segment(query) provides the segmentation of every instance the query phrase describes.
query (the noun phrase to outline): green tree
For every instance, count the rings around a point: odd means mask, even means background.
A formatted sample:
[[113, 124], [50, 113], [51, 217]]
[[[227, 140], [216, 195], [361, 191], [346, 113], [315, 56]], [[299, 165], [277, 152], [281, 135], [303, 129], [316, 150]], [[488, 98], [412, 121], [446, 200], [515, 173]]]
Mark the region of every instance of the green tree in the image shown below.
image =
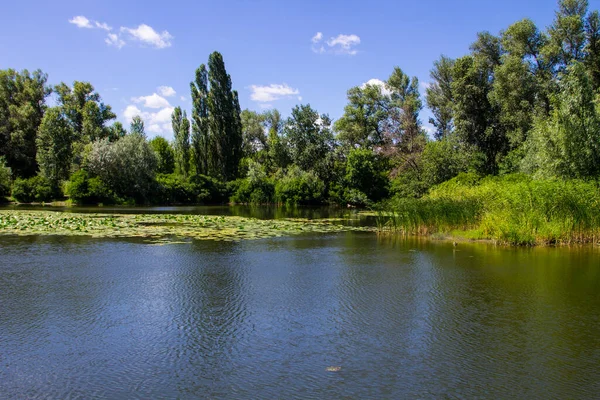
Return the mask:
[[69, 177], [72, 154], [72, 144], [74, 136], [73, 132], [68, 120], [62, 112], [61, 107], [54, 107], [47, 110], [38, 129], [37, 142], [37, 159], [41, 174], [51, 182], [57, 188], [59, 181], [68, 179]]
[[178, 173], [184, 176], [188, 176], [190, 163], [190, 125], [185, 112], [180, 107], [176, 107], [172, 114], [172, 128], [175, 139], [175, 151], [176, 169]]
[[144, 123], [142, 119], [139, 115], [137, 115], [132, 118], [132, 120], [130, 124], [130, 134], [133, 134], [138, 135], [144, 137], [146, 136], [145, 131], [145, 127]]
[[221, 176], [225, 181], [237, 178], [239, 164], [241, 159], [242, 139], [241, 125], [239, 117], [239, 105], [237, 93], [232, 90], [231, 77], [227, 74], [221, 53], [214, 52], [209, 56], [208, 67], [208, 80], [209, 84], [208, 103], [208, 108], [211, 150], [216, 157], [212, 157], [211, 176]]
[[132, 134], [124, 137], [115, 142], [110, 142], [107, 138], [96, 141], [91, 144], [91, 148], [87, 156], [85, 168], [92, 176], [97, 176], [118, 196], [122, 198], [132, 198], [139, 202], [147, 201], [154, 186], [154, 180], [157, 167], [157, 158], [154, 152], [143, 136], [138, 134]]
[[548, 29], [550, 40], [543, 50], [550, 59], [554, 60], [560, 71], [562, 71], [573, 61], [580, 61], [583, 59], [586, 36], [585, 31], [585, 18], [588, 8], [588, 0], [560, 0], [553, 24]]
[[192, 164], [194, 165], [197, 174], [207, 175], [209, 172], [209, 167], [211, 155], [211, 140], [209, 128], [208, 89], [208, 75], [205, 64], [203, 64], [196, 70], [195, 77], [195, 81], [190, 83], [193, 107], [192, 112], [192, 128], [191, 139], [193, 160]]
[[[241, 112], [242, 133], [243, 143], [243, 156], [255, 159], [259, 153], [268, 153], [268, 147], [265, 123], [265, 113], [261, 114], [247, 109]], [[260, 160], [264, 162], [266, 160]]]
[[474, 56], [466, 56], [456, 60], [453, 70], [453, 76], [452, 89], [454, 97], [454, 118], [456, 131], [462, 141], [469, 145], [474, 146], [476, 150], [481, 152], [485, 158], [481, 172], [489, 174], [494, 174], [498, 172], [498, 160], [508, 151], [508, 141], [502, 126], [499, 122], [499, 108], [490, 102], [489, 94], [493, 86], [493, 73], [490, 69], [489, 59], [484, 59]]
[[164, 138], [160, 136], [157, 136], [149, 142], [150, 146], [155, 153], [157, 157], [157, 172], [164, 174], [170, 174], [174, 172], [175, 168], [175, 154], [173, 149], [170, 143]]
[[293, 107], [292, 112], [285, 125], [284, 132], [292, 162], [300, 167], [303, 171], [309, 171], [318, 167], [325, 157], [333, 148], [333, 136], [330, 128], [331, 122], [330, 118], [326, 114], [320, 115], [308, 105], [302, 105]]
[[346, 165], [345, 183], [348, 189], [354, 189], [363, 193], [372, 201], [379, 201], [387, 195], [388, 183], [387, 171], [385, 159], [368, 149], [353, 149], [348, 153]]
[[422, 108], [422, 102], [420, 97], [418, 80], [415, 76], [411, 78], [397, 66], [387, 81], [387, 86], [391, 93], [391, 99], [385, 134], [385, 153], [393, 159], [396, 166], [394, 174], [403, 172], [409, 169], [419, 171], [419, 158], [426, 142], [426, 135], [422, 129], [418, 114]]
[[347, 93], [348, 103], [345, 107], [343, 116], [335, 122], [334, 129], [338, 134], [337, 138], [344, 144], [349, 147], [362, 147], [370, 149], [383, 143], [383, 124], [386, 118], [390, 100], [389, 96], [384, 95], [381, 85], [367, 84], [363, 87], [353, 87]]
[[268, 162], [270, 169], [275, 170], [287, 167], [291, 161], [289, 153], [286, 139], [283, 135], [283, 125], [284, 121], [279, 111], [275, 109], [264, 113], [265, 125], [268, 131], [267, 145], [268, 151]]
[[121, 122], [116, 121], [109, 127], [109, 131], [108, 140], [112, 142], [117, 140], [125, 136], [127, 133]]
[[439, 60], [434, 62], [434, 67], [430, 72], [431, 83], [426, 90], [426, 98], [427, 106], [432, 110], [433, 117], [428, 120], [436, 129], [434, 137], [439, 140], [449, 135], [453, 129], [453, 105], [452, 82], [452, 72], [454, 60], [442, 55]]
[[593, 87], [592, 79], [582, 63], [575, 62], [569, 66], [561, 77], [558, 95], [553, 97], [553, 110], [549, 118], [540, 118], [536, 121], [535, 126], [528, 144], [528, 153], [524, 163], [524, 171], [543, 176], [555, 176], [569, 178], [576, 178], [597, 177], [600, 173], [600, 106]]
[[62, 107], [62, 111], [66, 116], [70, 123], [75, 134], [75, 140], [84, 143], [89, 143], [95, 140], [106, 138], [111, 136], [111, 132], [110, 127], [106, 126], [107, 122], [116, 118], [110, 106], [103, 103], [100, 96], [89, 82], [85, 82], [75, 81], [72, 88], [64, 83], [55, 86], [54, 90], [58, 96], [58, 104]]
[[587, 17], [585, 27], [586, 36], [585, 57], [585, 63], [593, 81], [594, 87], [596, 90], [600, 88], [600, 15], [597, 11], [593, 11]]
[[38, 128], [42, 120], [46, 108], [45, 99], [52, 91], [47, 85], [47, 75], [38, 70], [32, 74], [25, 70], [18, 72], [11, 69], [7, 70], [0, 70], [0, 157], [4, 157], [7, 165], [11, 170], [14, 177], [30, 177], [36, 174], [37, 170], [36, 153], [36, 137]]

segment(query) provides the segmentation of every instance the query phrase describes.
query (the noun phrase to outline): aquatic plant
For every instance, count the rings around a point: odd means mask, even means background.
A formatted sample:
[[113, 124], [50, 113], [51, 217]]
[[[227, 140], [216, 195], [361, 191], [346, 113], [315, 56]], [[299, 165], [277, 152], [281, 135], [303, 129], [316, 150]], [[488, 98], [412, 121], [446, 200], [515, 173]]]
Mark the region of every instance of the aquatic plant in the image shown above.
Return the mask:
[[341, 219], [319, 220], [293, 219], [265, 220], [232, 216], [186, 215], [160, 214], [96, 214], [68, 213], [48, 211], [0, 211], [0, 235], [49, 235], [88, 236], [100, 238], [139, 237], [161, 242], [172, 240], [176, 241], [182, 239], [233, 241], [295, 235], [306, 233], [321, 233], [351, 231], [369, 231], [373, 228], [346, 226]]

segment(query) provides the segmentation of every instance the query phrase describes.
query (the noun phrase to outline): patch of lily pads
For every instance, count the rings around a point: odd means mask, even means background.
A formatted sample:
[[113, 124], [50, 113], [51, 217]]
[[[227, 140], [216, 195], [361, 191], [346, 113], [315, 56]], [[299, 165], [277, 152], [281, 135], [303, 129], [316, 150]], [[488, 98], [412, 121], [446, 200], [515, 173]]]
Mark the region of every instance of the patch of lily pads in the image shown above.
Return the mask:
[[235, 241], [289, 236], [310, 233], [326, 233], [352, 231], [371, 231], [373, 228], [348, 226], [338, 219], [318, 220], [287, 219], [265, 220], [233, 216], [185, 215], [165, 214], [99, 214], [69, 213], [49, 211], [0, 211], [0, 235], [44, 235], [85, 236], [97, 238], [143, 238], [158, 244], [177, 243], [187, 239], [202, 240]]

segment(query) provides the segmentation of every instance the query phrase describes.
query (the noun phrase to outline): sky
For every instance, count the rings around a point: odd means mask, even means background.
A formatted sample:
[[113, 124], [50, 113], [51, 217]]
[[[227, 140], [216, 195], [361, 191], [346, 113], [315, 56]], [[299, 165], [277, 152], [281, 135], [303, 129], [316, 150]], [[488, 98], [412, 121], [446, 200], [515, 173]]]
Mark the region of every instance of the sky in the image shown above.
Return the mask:
[[[172, 140], [170, 117], [173, 107], [180, 106], [190, 113], [191, 106], [189, 85], [198, 66], [207, 62], [209, 54], [215, 50], [222, 53], [234, 87], [239, 92], [241, 107], [257, 111], [276, 107], [286, 117], [295, 104], [307, 104], [336, 120], [343, 114], [347, 90], [374, 79], [386, 80], [396, 65], [409, 75], [418, 77], [423, 95], [433, 63], [442, 54], [455, 58], [467, 54], [477, 32], [486, 30], [496, 34], [518, 20], [529, 17], [543, 30], [552, 23], [557, 2], [550, 0], [377, 1], [308, 0], [304, 1], [273, 0], [187, 1], [166, 2], [162, 1], [36, 1], [5, 1], [0, 12], [0, 69], [40, 69], [49, 75], [49, 84], [70, 83], [76, 80], [91, 82], [106, 104], [110, 104], [120, 120], [127, 125], [136, 113], [143, 117], [149, 137], [160, 135]], [[428, 130], [429, 111], [424, 109], [420, 117]], [[590, 1], [590, 9], [600, 9], [600, 0]]]

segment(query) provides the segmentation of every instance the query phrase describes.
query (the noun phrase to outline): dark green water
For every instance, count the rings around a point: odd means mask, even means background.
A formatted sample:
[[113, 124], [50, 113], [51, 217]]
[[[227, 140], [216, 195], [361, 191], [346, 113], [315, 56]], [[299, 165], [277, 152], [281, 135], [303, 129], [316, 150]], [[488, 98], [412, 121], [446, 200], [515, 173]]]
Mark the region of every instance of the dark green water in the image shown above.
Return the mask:
[[[138, 242], [73, 238], [2, 238], [0, 245], [0, 398], [106, 398], [110, 399], [211, 398], [315, 398], [397, 398], [521, 398], [560, 399], [597, 398], [600, 392], [600, 250], [591, 248], [508, 249], [478, 244], [474, 245], [383, 239], [371, 234], [348, 233], [250, 241], [238, 243], [204, 242], [158, 246]], [[327, 367], [342, 367], [338, 372], [327, 371]]]

